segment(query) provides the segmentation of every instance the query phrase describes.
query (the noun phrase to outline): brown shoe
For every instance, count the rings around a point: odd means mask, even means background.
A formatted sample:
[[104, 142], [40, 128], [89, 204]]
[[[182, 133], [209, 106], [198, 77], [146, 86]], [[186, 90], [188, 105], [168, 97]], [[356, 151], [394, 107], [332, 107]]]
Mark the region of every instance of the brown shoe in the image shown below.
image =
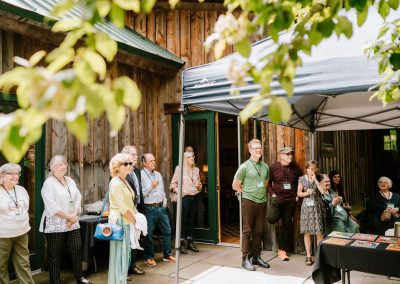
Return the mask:
[[288, 261], [289, 259], [289, 258], [284, 250], [278, 250], [278, 257], [283, 261]]
[[156, 261], [152, 258], [148, 259], [146, 259], [145, 262], [147, 265], [153, 267], [151, 266], [156, 266], [157, 265]]
[[164, 255], [163, 260], [165, 262], [171, 262], [175, 263], [176, 262], [174, 257], [171, 255], [166, 257]]
[[311, 257], [306, 257], [306, 259], [305, 263], [308, 267], [309, 266], [313, 265], [313, 261]]

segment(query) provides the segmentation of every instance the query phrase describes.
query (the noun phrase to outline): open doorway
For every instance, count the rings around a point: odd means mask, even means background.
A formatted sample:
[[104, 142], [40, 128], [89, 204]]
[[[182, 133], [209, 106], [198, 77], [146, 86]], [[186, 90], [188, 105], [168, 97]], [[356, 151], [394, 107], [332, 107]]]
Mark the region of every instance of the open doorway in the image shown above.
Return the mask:
[[238, 200], [232, 188], [232, 182], [238, 166], [238, 155], [237, 151], [238, 147], [237, 134], [237, 124], [235, 116], [219, 113], [219, 120], [218, 129], [219, 133], [218, 137], [219, 153], [219, 168], [220, 182], [219, 203], [220, 243], [240, 244], [239, 204]]

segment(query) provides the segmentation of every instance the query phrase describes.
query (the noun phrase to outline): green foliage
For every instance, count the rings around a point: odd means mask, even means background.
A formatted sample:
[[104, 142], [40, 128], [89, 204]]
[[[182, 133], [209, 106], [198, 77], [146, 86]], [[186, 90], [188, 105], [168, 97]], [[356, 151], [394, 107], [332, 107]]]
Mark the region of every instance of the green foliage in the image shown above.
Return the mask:
[[[343, 36], [350, 38], [353, 34], [353, 24], [343, 10], [352, 10], [357, 14], [357, 26], [363, 25], [368, 16], [368, 9], [374, 4], [384, 20], [392, 10], [398, 9], [399, 0], [306, 0], [299, 1], [293, 0], [246, 1], [236, 0], [225, 0], [228, 11], [218, 18], [213, 34], [206, 41], [206, 50], [211, 49], [213, 45], [215, 56], [219, 58], [228, 44], [233, 44], [242, 56], [247, 57], [251, 51], [243, 41], [255, 35], [260, 35], [267, 31], [276, 45], [261, 61], [253, 64], [247, 62], [242, 66], [231, 66], [228, 77], [235, 82], [234, 87], [242, 85], [244, 77], [249, 76], [261, 86], [260, 95], [252, 99], [241, 114], [241, 118], [244, 120], [259, 112], [268, 113], [272, 122], [285, 122], [290, 118], [291, 108], [285, 98], [273, 96], [271, 92], [272, 79], [277, 78], [288, 96], [293, 95], [293, 81], [297, 68], [302, 65], [300, 54], [310, 54], [312, 47], [317, 45], [325, 39], [334, 36], [338, 37]], [[400, 28], [398, 23], [392, 23], [392, 28], [384, 27], [379, 38], [385, 37], [385, 40], [381, 39], [369, 49], [369, 57], [379, 60], [379, 71], [386, 77], [381, 83], [375, 96], [385, 104], [399, 98], [400, 93], [398, 87], [400, 78], [398, 72], [400, 65]], [[284, 41], [280, 40], [280, 34], [290, 32], [292, 37]], [[268, 107], [268, 112], [262, 109]], [[237, 95], [237, 91], [233, 92]]]
[[[22, 58], [15, 58], [15, 62], [21, 65], [0, 76], [0, 90], [4, 93], [16, 93], [20, 108], [14, 112], [6, 115], [0, 115], [0, 150], [9, 161], [18, 162], [26, 152], [31, 144], [35, 143], [42, 135], [42, 129], [47, 120], [54, 119], [64, 122], [70, 132], [82, 142], [86, 143], [88, 139], [88, 121], [98, 117], [105, 113], [111, 125], [113, 133], [119, 130], [124, 122], [127, 109], [135, 110], [139, 107], [141, 98], [140, 90], [133, 80], [125, 76], [113, 78], [107, 74], [107, 62], [112, 62], [118, 50], [117, 43], [106, 34], [96, 30], [95, 25], [104, 18], [109, 18], [113, 24], [119, 27], [124, 27], [125, 15], [126, 10], [150, 12], [155, 2], [154, 0], [63, 0], [53, 11], [52, 16], [63, 18], [53, 24], [52, 31], [66, 33], [64, 41], [57, 47], [48, 53], [41, 51], [34, 53], [28, 61]], [[85, 10], [81, 18], [64, 17], [74, 6], [80, 4]]]

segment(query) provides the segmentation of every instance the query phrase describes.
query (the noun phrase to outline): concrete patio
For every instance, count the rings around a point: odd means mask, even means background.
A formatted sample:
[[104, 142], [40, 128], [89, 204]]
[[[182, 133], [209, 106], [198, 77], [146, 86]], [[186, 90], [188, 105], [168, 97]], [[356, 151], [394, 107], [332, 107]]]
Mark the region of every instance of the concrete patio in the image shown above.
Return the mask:
[[[276, 257], [276, 253], [269, 251], [264, 251], [262, 255], [264, 259], [269, 261], [271, 268], [268, 269], [258, 268], [256, 272], [249, 272], [241, 268], [241, 256], [239, 248], [204, 244], [199, 244], [200, 253], [195, 253], [191, 252], [187, 255], [182, 255], [180, 264], [179, 283], [188, 283], [205, 284], [222, 283], [237, 284], [249, 283], [253, 284], [258, 283], [266, 283], [270, 284], [279, 283], [297, 284], [304, 283], [314, 283], [311, 278], [312, 268], [304, 264], [305, 257], [302, 255], [291, 255], [289, 262], [282, 262]], [[175, 283], [175, 264], [162, 261], [162, 255], [158, 254], [156, 258], [157, 266], [153, 267], [147, 267], [144, 261], [137, 261], [138, 266], [146, 271], [146, 275], [142, 276], [132, 275], [129, 283], [158, 284], [162, 284]], [[383, 276], [356, 272], [351, 273], [351, 283], [356, 284], [390, 284], [400, 284], [400, 281]], [[98, 273], [92, 273], [87, 277], [95, 284], [103, 284], [107, 283], [107, 265], [105, 261], [99, 267]], [[48, 272], [36, 274], [34, 278], [37, 284], [49, 283], [48, 276]], [[63, 271], [62, 276], [63, 284], [72, 283], [76, 283], [71, 272]]]

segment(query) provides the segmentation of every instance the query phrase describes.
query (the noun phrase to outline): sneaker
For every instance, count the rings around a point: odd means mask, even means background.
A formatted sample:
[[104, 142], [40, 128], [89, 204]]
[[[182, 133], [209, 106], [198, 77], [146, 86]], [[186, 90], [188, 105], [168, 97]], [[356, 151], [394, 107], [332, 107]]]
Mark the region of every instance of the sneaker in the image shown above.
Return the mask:
[[278, 250], [278, 257], [283, 261], [288, 261], [289, 259], [289, 258], [284, 250]]
[[175, 263], [175, 258], [171, 255], [166, 257], [164, 255], [163, 260], [165, 262], [171, 262]]
[[152, 258], [148, 259], [146, 259], [145, 262], [147, 265], [153, 267], [151, 266], [156, 266], [157, 265], [156, 261]]

